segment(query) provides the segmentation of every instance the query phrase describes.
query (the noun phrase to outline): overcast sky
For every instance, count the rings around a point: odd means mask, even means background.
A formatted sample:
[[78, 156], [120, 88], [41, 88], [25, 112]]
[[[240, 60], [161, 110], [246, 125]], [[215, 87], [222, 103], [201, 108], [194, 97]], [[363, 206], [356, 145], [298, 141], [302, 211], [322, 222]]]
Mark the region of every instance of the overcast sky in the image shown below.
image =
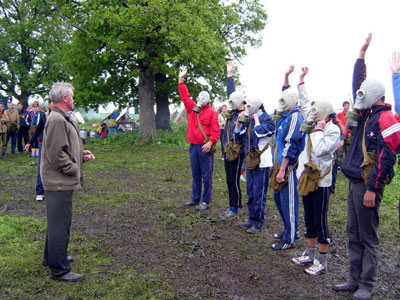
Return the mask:
[[242, 60], [243, 66], [236, 62], [240, 69], [240, 79], [243, 85], [243, 90], [247, 96], [261, 96], [270, 114], [277, 105], [285, 72], [291, 63], [295, 65], [295, 70], [290, 79], [292, 85], [297, 86], [301, 66], [308, 66], [310, 70], [305, 80], [309, 95], [311, 100], [326, 99], [331, 101], [335, 109], [340, 108], [342, 102], [351, 95], [351, 84], [353, 67], [361, 46], [369, 32], [373, 33], [372, 41], [366, 56], [368, 77], [382, 81], [386, 88], [386, 98], [388, 103], [393, 103], [393, 97], [391, 83], [391, 74], [388, 63], [389, 58], [394, 50], [400, 50], [400, 1], [393, 0], [389, 1], [354, 0], [348, 1], [287, 0], [283, 1], [273, 0], [262, 0], [268, 15], [268, 23], [262, 34], [263, 38], [262, 46], [257, 49], [250, 49], [246, 58]]

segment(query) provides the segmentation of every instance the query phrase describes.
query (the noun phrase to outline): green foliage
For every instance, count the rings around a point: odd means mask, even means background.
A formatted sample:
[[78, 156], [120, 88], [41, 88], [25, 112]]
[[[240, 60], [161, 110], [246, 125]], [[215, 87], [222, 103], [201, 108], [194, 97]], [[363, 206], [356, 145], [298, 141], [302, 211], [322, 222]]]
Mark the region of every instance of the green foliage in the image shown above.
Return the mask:
[[1, 0], [0, 6], [0, 89], [6, 96], [12, 96], [25, 103], [30, 95], [38, 95], [45, 96], [48, 92], [49, 88], [53, 82], [66, 78], [65, 74], [62, 70], [59, 52], [62, 45], [68, 37], [68, 31], [62, 24], [59, 18], [55, 18], [54, 13], [50, 7], [45, 1], [33, 0], [28, 1], [16, 0]]
[[225, 57], [230, 56], [241, 58], [246, 54], [246, 45], [257, 46], [262, 42], [258, 33], [264, 28], [266, 21], [266, 13], [258, 0], [254, 1], [237, 0], [233, 1], [197, 0], [174, 1], [164, 0], [143, 1], [139, 0], [115, 1], [100, 1], [88, 0], [62, 6], [60, 1], [60, 9], [81, 29], [74, 32], [72, 44], [66, 48], [65, 61], [73, 77], [73, 83], [77, 88], [76, 92], [78, 105], [93, 106], [110, 101], [127, 105], [137, 100], [137, 84], [138, 76], [143, 73], [167, 75], [167, 81], [160, 90], [166, 89], [173, 100], [177, 98], [177, 68], [182, 65], [188, 66], [190, 70], [189, 84], [192, 91], [196, 93], [208, 87], [197, 82], [196, 78], [203, 77], [211, 87], [211, 92], [215, 94], [223, 94], [225, 78]]

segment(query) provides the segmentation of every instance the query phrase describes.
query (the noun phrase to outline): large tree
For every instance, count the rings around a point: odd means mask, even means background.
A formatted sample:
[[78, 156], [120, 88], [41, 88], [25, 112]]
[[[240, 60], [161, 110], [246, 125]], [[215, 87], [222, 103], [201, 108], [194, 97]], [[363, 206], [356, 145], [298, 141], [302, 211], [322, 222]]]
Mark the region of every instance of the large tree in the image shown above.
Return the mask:
[[[73, 42], [68, 49], [66, 61], [72, 75], [78, 100], [81, 104], [94, 106], [106, 102], [133, 102], [138, 98], [140, 109], [140, 138], [151, 139], [156, 135], [156, 126], [154, 110], [154, 99], [158, 101], [158, 109], [168, 114], [168, 100], [176, 98], [178, 68], [182, 65], [189, 67], [191, 76], [188, 80], [191, 92], [195, 94], [205, 88], [215, 95], [223, 91], [225, 57], [230, 56], [239, 58], [245, 55], [246, 45], [257, 46], [260, 42], [259, 31], [265, 27], [266, 14], [258, 0], [234, 0], [228, 1], [206, 0], [120, 0], [111, 1], [83, 0], [78, 2], [58, 1], [52, 5], [59, 10], [61, 17], [77, 29], [73, 37]], [[203, 85], [196, 81], [200, 76], [205, 80]], [[157, 118], [162, 124], [168, 118]]]
[[68, 36], [68, 30], [45, 2], [38, 0], [23, 1], [21, 0], [0, 0], [0, 90], [2, 94], [9, 97], [13, 96], [26, 105], [29, 96], [38, 95], [43, 96], [47, 94], [49, 87], [54, 81], [66, 78], [65, 72], [62, 72], [59, 54], [62, 45]]

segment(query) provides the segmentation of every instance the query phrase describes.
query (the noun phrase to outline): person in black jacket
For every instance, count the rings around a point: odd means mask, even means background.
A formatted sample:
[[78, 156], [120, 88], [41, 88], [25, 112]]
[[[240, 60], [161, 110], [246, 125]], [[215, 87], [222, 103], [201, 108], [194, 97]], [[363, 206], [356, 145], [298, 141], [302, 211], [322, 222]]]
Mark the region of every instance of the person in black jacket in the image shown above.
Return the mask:
[[18, 110], [20, 119], [20, 129], [18, 130], [17, 137], [18, 152], [23, 154], [24, 148], [22, 144], [22, 140], [24, 140], [24, 144], [26, 145], [28, 143], [29, 139], [29, 125], [26, 121], [26, 118], [28, 114], [27, 110], [21, 102], [20, 101], [17, 105]]
[[[379, 208], [383, 195], [383, 187], [390, 182], [394, 175], [393, 166], [395, 162], [395, 155], [400, 143], [400, 127], [396, 121], [389, 104], [385, 104], [384, 99], [385, 90], [383, 84], [375, 80], [366, 79], [365, 53], [369, 46], [373, 34], [369, 34], [364, 44], [354, 67], [353, 80], [353, 96], [355, 103], [352, 112], [348, 112], [347, 117], [356, 121], [357, 125], [352, 131], [352, 138], [349, 151], [343, 161], [342, 172], [349, 180], [347, 225], [348, 249], [350, 264], [350, 275], [347, 282], [332, 286], [335, 291], [343, 292], [356, 291], [354, 299], [359, 300], [370, 299], [372, 296], [378, 262], [379, 241], [377, 232], [379, 221]], [[373, 168], [368, 170], [366, 164]]]
[[[32, 119], [37, 121], [38, 122], [34, 123], [35, 129], [29, 141], [25, 146], [25, 150], [28, 151], [32, 144], [33, 144], [37, 143], [39, 151], [38, 154], [38, 168], [36, 188], [36, 200], [41, 202], [44, 198], [44, 190], [41, 178], [40, 170], [41, 156], [41, 150], [43, 134], [44, 129], [46, 122], [46, 114], [38, 109], [37, 114], [37, 116]], [[52, 103], [50, 99], [49, 101], [50, 110], [53, 104]]]

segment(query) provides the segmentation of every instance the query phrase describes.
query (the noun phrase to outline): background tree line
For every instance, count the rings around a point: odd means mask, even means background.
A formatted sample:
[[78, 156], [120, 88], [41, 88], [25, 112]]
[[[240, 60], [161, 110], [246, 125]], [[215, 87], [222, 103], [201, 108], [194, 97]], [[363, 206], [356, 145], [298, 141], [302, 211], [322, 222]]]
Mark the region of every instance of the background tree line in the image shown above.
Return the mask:
[[[12, 96], [25, 103], [32, 94], [47, 97], [49, 87], [57, 80], [71, 81], [75, 87], [76, 106], [92, 109], [110, 102], [124, 106], [132, 106], [138, 101], [140, 109], [140, 139], [150, 139], [156, 136], [156, 128], [170, 130], [170, 113], [168, 107], [171, 102], [178, 101], [177, 88], [178, 69], [185, 65], [190, 71], [187, 83], [193, 96], [205, 88], [214, 96], [225, 97], [225, 58], [241, 59], [246, 53], [246, 46], [259, 46], [261, 42], [260, 31], [265, 27], [267, 16], [259, 0], [60, 0], [0, 0], [0, 91], [5, 96]], [[154, 103], [158, 113], [154, 115]], [[203, 78], [202, 85], [197, 78]]]

